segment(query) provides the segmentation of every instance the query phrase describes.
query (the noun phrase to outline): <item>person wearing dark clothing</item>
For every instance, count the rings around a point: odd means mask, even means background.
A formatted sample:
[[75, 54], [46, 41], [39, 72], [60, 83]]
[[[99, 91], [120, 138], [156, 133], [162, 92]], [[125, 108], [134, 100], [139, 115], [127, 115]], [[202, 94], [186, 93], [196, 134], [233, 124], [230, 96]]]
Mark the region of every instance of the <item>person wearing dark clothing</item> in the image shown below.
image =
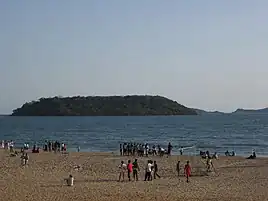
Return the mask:
[[154, 172], [153, 176], [154, 174], [154, 179], [156, 179], [156, 175], [159, 179], [160, 177], [158, 173], [158, 166], [155, 160], [154, 162], [154, 166], [153, 167]]
[[138, 171], [140, 170], [139, 167], [137, 160], [136, 158], [135, 161], [133, 163], [133, 176], [134, 180], [138, 181]]
[[122, 156], [123, 155], [123, 151], [122, 144], [120, 144], [120, 155]]
[[179, 177], [180, 175], [180, 161], [178, 161], [177, 164], [176, 169]]
[[172, 146], [170, 142], [168, 145], [168, 154], [170, 157], [171, 154]]

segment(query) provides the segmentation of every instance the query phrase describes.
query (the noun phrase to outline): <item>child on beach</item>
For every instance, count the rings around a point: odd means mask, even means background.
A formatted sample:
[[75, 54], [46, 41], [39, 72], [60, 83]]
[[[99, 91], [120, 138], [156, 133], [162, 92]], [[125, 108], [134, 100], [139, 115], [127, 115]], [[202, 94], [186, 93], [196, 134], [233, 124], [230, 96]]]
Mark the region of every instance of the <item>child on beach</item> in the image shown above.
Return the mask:
[[73, 186], [74, 182], [74, 177], [72, 175], [68, 175], [70, 176], [66, 179], [64, 179], [66, 182], [68, 186]]
[[184, 170], [187, 181], [187, 184], [189, 182], [189, 178], [191, 174], [191, 168], [188, 160], [184, 168]]
[[130, 176], [133, 170], [133, 163], [132, 165], [131, 160], [128, 160], [127, 171], [128, 169], [128, 178], [130, 182], [131, 180], [131, 176]]
[[21, 165], [25, 166], [24, 165], [26, 166], [28, 163], [29, 157], [27, 153], [23, 153], [21, 157]]
[[121, 161], [121, 164], [119, 166], [119, 172], [120, 170], [119, 177], [119, 182], [121, 181], [121, 177], [123, 182], [124, 181], [124, 177], [127, 167], [127, 165], [123, 162], [125, 161]]

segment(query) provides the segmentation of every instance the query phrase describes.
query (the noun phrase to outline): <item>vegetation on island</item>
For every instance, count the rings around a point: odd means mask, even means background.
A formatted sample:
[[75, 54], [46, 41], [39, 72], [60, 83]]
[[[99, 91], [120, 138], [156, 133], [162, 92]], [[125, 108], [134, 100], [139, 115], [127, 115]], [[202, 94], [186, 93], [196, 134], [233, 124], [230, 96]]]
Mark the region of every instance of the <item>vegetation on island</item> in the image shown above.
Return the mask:
[[159, 96], [139, 95], [133, 95], [131, 96], [93, 96], [83, 97], [79, 96], [71, 97], [63, 97], [41, 98], [37, 101], [34, 101], [26, 103], [21, 107], [13, 110], [12, 116], [138, 116], [161, 115], [197, 115], [196, 110], [188, 108], [176, 102], [164, 97]]

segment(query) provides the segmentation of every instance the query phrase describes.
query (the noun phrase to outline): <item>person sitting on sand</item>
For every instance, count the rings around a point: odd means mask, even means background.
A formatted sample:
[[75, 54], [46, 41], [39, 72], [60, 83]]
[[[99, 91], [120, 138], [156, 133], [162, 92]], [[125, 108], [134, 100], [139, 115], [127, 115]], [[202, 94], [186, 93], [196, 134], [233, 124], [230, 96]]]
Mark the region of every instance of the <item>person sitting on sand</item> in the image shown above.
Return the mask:
[[254, 149], [252, 152], [252, 156], [251, 154], [247, 159], [256, 159], [256, 154]]
[[123, 182], [124, 181], [124, 177], [127, 167], [127, 165], [123, 162], [125, 161], [121, 161], [121, 164], [119, 166], [120, 173], [119, 174], [119, 183], [121, 181], [121, 177]]
[[64, 179], [66, 182], [68, 186], [73, 186], [74, 182], [74, 177], [72, 175], [68, 175], [70, 176], [66, 179]]
[[130, 182], [131, 180], [131, 174], [133, 170], [133, 163], [132, 165], [131, 160], [128, 160], [127, 171], [128, 169], [128, 178]]
[[178, 161], [176, 166], [176, 170], [178, 174], [179, 177], [180, 175], [180, 161]]
[[187, 184], [189, 182], [189, 178], [191, 174], [191, 167], [189, 163], [189, 162], [188, 160], [184, 168], [185, 175], [187, 180], [186, 179]]
[[137, 182], [138, 180], [138, 171], [140, 170], [139, 167], [137, 160], [136, 158], [135, 161], [133, 163], [133, 175], [134, 181], [136, 179]]

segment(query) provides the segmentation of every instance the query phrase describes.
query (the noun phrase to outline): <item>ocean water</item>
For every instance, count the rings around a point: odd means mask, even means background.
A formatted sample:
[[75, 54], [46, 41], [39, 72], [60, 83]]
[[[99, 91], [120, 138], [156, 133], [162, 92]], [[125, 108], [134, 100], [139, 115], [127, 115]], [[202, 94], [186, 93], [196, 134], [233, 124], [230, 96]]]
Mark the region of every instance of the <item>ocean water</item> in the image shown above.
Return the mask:
[[119, 144], [125, 142], [147, 142], [151, 144], [159, 144], [166, 148], [169, 141], [173, 146], [173, 153], [178, 153], [180, 146], [185, 147], [185, 154], [190, 155], [195, 155], [201, 150], [205, 151], [208, 150], [212, 152], [216, 151], [222, 155], [226, 150], [232, 151], [233, 150], [239, 155], [245, 156], [250, 154], [253, 148], [258, 154], [264, 156], [268, 156], [268, 115], [225, 115], [185, 116], [121, 117], [8, 117], [0, 117], [0, 140], [11, 140], [15, 141], [15, 146], [21, 147], [24, 142], [29, 142], [31, 146], [33, 143], [37, 142], [39, 146], [42, 146], [45, 140], [59, 140], [66, 143], [70, 149], [75, 150], [77, 146], [81, 146], [81, 151], [88, 151], [115, 152], [119, 150]]

